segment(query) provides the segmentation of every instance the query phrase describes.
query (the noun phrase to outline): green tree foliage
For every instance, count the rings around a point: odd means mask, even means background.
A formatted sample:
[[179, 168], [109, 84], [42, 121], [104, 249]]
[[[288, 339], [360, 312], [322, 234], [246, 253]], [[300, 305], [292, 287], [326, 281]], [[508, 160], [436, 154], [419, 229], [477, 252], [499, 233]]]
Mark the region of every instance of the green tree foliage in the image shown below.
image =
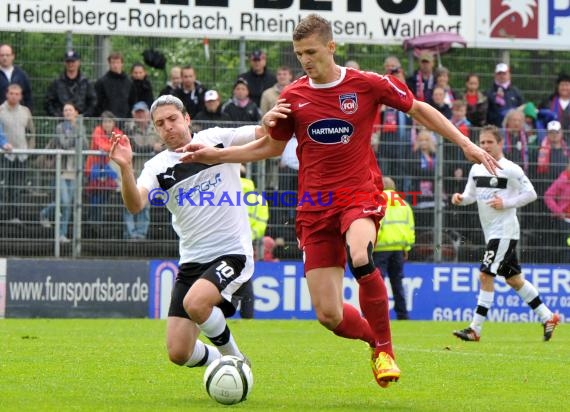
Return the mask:
[[[111, 49], [122, 52], [125, 57], [125, 70], [129, 71], [134, 62], [143, 61], [142, 52], [148, 48], [153, 48], [165, 54], [167, 62], [166, 71], [147, 68], [156, 93], [163, 87], [167, 79], [169, 69], [173, 66], [190, 64], [195, 67], [198, 79], [209, 88], [216, 88], [225, 100], [231, 96], [232, 87], [243, 66], [248, 67], [247, 54], [256, 49], [263, 49], [267, 55], [268, 66], [272, 71], [281, 65], [290, 65], [296, 73], [302, 72], [289, 42], [267, 42], [245, 39], [245, 55], [240, 56], [240, 40], [209, 39], [209, 59], [207, 59], [202, 38], [172, 38], [112, 36], [110, 40]], [[107, 71], [106, 56], [102, 56], [102, 51], [97, 49], [99, 44], [92, 35], [14, 32], [1, 32], [0, 42], [11, 44], [16, 52], [16, 63], [24, 68], [32, 80], [34, 99], [34, 115], [44, 115], [45, 91], [49, 84], [63, 69], [63, 54], [67, 47], [71, 46], [82, 54], [82, 73], [92, 80], [96, 80], [96, 74]], [[512, 71], [513, 83], [521, 89], [526, 99], [538, 104], [553, 92], [557, 75], [563, 71], [570, 72], [570, 52], [543, 50], [510, 50], [508, 54]], [[491, 49], [455, 48], [439, 57], [440, 63], [450, 70], [450, 83], [456, 90], [463, 90], [466, 75], [472, 72], [480, 75], [482, 90], [488, 88], [493, 80], [494, 65], [502, 60], [505, 51]], [[358, 61], [362, 69], [382, 72], [383, 59], [390, 54], [398, 56], [407, 72], [417, 64], [400, 46], [339, 43], [337, 47], [336, 61], [341, 64], [350, 59]]]

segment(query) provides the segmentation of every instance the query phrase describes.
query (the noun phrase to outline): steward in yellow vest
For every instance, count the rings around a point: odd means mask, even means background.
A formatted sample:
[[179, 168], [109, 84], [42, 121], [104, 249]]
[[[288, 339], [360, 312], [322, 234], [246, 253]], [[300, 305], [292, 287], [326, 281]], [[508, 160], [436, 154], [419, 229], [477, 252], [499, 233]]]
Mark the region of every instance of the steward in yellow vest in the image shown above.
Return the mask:
[[373, 254], [374, 265], [379, 268], [384, 278], [389, 276], [394, 303], [394, 308], [397, 318], [402, 320], [409, 319], [405, 297], [405, 291], [403, 285], [403, 271], [404, 261], [407, 260], [408, 254], [415, 242], [415, 223], [412, 208], [396, 191], [395, 184], [391, 178], [383, 177], [386, 206], [385, 215], [381, 221]]
[[248, 211], [249, 221], [252, 234], [252, 240], [254, 241], [262, 239], [266, 230], [269, 217], [269, 211], [267, 203], [263, 198], [261, 194], [256, 195], [252, 193], [252, 194], [245, 196], [249, 192], [257, 192], [253, 180], [242, 177], [241, 178], [243, 198], [247, 200], [246, 206]]

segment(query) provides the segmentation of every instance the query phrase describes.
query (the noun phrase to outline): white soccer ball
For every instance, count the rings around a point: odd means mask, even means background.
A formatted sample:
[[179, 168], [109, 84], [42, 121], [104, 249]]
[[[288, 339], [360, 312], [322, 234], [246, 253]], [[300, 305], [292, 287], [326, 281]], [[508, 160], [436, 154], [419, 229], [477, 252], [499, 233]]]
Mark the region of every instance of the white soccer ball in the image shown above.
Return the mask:
[[204, 374], [203, 380], [205, 388], [210, 397], [221, 404], [229, 405], [238, 403], [244, 401], [249, 394], [253, 385], [253, 375], [250, 367], [241, 359], [235, 356], [229, 355], [225, 355], [211, 363], [207, 368]]

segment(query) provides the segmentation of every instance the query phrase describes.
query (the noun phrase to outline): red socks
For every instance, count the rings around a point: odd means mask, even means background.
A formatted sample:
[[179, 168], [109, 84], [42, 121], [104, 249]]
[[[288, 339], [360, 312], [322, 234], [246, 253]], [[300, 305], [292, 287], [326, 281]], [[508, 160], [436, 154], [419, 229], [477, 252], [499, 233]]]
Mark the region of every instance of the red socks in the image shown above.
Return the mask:
[[375, 346], [375, 341], [374, 334], [367, 320], [363, 318], [358, 310], [350, 304], [344, 303], [343, 306], [343, 318], [341, 322], [332, 332], [339, 336], [350, 339], [359, 339], [368, 343], [372, 346]]
[[359, 284], [359, 302], [363, 313], [375, 337], [377, 352], [385, 352], [394, 357], [391, 336], [388, 298], [386, 286], [378, 268], [376, 268], [371, 274], [364, 276], [357, 280]]

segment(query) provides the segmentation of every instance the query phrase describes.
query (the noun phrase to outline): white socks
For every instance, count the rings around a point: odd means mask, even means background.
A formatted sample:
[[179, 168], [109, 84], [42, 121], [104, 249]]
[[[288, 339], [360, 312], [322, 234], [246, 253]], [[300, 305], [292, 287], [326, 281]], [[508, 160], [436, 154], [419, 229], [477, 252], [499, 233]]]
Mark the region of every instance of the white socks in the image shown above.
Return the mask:
[[222, 355], [234, 355], [243, 358], [243, 356], [239, 350], [237, 345], [230, 331], [223, 313], [219, 307], [214, 307], [210, 316], [204, 323], [198, 325], [198, 326], [204, 334], [218, 349]]
[[540, 300], [538, 292], [536, 289], [529, 281], [525, 280], [523, 286], [516, 293], [530, 306], [540, 319], [541, 322], [544, 323], [552, 318], [553, 314], [544, 303]]
[[211, 363], [216, 359], [220, 358], [221, 354], [217, 348], [211, 345], [207, 345], [203, 342], [201, 340], [197, 340], [194, 347], [194, 350], [191, 356], [188, 360], [184, 365], [188, 367], [208, 366]]
[[477, 302], [477, 307], [474, 314], [470, 327], [477, 332], [478, 335], [480, 335], [484, 323], [487, 317], [487, 312], [492, 305], [494, 300], [494, 292], [480, 290]]

